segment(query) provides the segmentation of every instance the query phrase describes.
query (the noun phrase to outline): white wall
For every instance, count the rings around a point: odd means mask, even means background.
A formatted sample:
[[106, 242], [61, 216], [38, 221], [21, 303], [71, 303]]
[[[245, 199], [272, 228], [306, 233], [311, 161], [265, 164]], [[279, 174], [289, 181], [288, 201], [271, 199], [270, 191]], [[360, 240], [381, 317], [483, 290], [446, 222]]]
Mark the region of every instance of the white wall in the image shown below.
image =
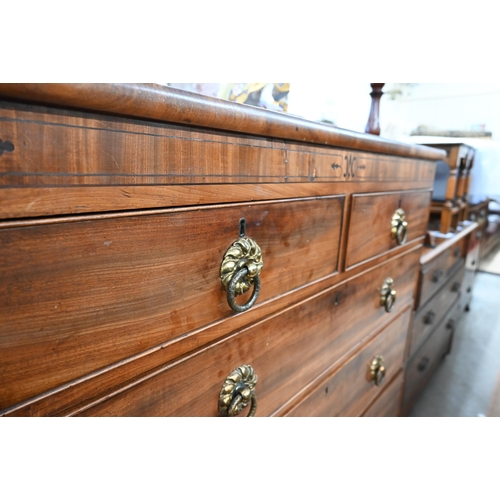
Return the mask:
[[[444, 84], [421, 83], [410, 89], [409, 94], [392, 101], [389, 94], [382, 98], [381, 113], [382, 135], [396, 139], [409, 133], [419, 125], [423, 125], [443, 130], [463, 130], [467, 131], [483, 129], [492, 133], [495, 140], [500, 140], [500, 83], [488, 84], [448, 83]], [[387, 84], [388, 92], [394, 84]]]
[[[431, 83], [402, 84], [386, 83], [381, 103], [381, 136], [397, 140], [403, 140], [420, 125], [447, 130], [474, 130], [483, 125], [486, 130], [493, 133], [493, 139], [500, 140], [500, 83], [481, 84], [463, 83], [447, 83], [443, 84]], [[329, 121], [339, 127], [364, 133], [369, 114], [371, 100], [370, 96], [371, 88], [369, 83], [323, 82], [291, 82], [288, 112], [315, 121]], [[223, 88], [224, 84], [170, 84], [176, 86], [210, 94], [210, 85], [214, 87], [214, 96], [219, 85]], [[390, 96], [395, 89], [399, 91], [395, 100]], [[206, 86], [198, 89], [197, 86]]]
[[[493, 138], [500, 141], [500, 83], [486, 84], [453, 83], [443, 84], [424, 83], [414, 84], [401, 84], [387, 83], [384, 88], [385, 93], [381, 102], [381, 136], [401, 141], [420, 125], [446, 130], [478, 130], [483, 126], [485, 130], [493, 133]], [[292, 83], [289, 99], [289, 112], [313, 120], [326, 120], [334, 122], [337, 126], [360, 132], [364, 132], [370, 109], [370, 83]], [[392, 100], [391, 93], [394, 88], [403, 92]]]

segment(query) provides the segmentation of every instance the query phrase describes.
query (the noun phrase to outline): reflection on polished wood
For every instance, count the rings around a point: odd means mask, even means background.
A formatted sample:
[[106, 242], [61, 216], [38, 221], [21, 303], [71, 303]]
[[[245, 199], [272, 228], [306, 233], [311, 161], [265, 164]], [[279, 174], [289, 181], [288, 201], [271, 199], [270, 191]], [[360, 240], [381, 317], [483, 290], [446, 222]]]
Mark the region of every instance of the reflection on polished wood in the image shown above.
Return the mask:
[[[247, 106], [147, 84], [0, 84], [0, 139], [14, 147], [0, 156], [0, 259], [2, 266], [0, 313], [0, 414], [16, 416], [69, 415], [92, 416], [217, 416], [223, 414], [267, 416], [381, 414], [379, 397], [389, 405], [386, 415], [399, 412], [403, 363], [426, 229], [435, 163], [446, 155], [435, 149], [393, 142]], [[261, 281], [263, 286], [250, 309], [235, 314], [228, 304], [225, 282], [244, 305]], [[396, 239], [391, 236], [393, 214], [400, 208], [406, 220], [399, 219]], [[250, 237], [248, 256], [236, 241]], [[453, 256], [453, 248], [444, 270], [466, 255]], [[371, 377], [373, 360], [379, 356], [384, 360]], [[389, 277], [396, 285], [386, 293], [381, 290]], [[229, 247], [230, 260], [221, 264]]]

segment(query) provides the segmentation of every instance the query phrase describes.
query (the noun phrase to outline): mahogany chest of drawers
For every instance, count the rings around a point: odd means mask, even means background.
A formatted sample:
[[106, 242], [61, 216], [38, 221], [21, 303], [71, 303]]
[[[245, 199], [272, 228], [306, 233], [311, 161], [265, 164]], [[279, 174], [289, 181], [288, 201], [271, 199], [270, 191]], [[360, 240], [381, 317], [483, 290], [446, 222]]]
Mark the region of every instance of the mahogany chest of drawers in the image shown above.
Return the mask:
[[0, 329], [0, 414], [18, 416], [216, 416], [220, 415], [293, 416], [396, 416], [400, 412], [405, 351], [419, 272], [419, 260], [427, 226], [435, 166], [446, 154], [431, 148], [395, 143], [284, 115], [154, 85], [68, 84], [0, 84]]

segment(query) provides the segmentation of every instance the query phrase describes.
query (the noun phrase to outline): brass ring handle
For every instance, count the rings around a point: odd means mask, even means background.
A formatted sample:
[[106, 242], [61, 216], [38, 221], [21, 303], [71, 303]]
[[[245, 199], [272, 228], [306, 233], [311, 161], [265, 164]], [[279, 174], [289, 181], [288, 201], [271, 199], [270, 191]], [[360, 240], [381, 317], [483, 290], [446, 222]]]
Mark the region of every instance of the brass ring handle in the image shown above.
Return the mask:
[[250, 309], [255, 303], [257, 299], [260, 292], [261, 286], [261, 281], [259, 275], [256, 275], [253, 282], [254, 289], [250, 298], [245, 304], [241, 305], [237, 304], [236, 300], [237, 288], [242, 279], [246, 277], [248, 273], [248, 269], [244, 267], [234, 275], [232, 279], [229, 284], [227, 291], [227, 297], [228, 303], [233, 310], [237, 312], [244, 312]]
[[371, 378], [375, 383], [376, 387], [377, 386], [381, 385], [386, 373], [385, 365], [383, 356], [376, 356], [373, 360], [370, 366], [370, 374]]
[[402, 208], [397, 209], [392, 218], [391, 225], [391, 235], [393, 239], [395, 239], [398, 245], [402, 245], [406, 243], [407, 237], [408, 224], [405, 213]]
[[[261, 289], [260, 273], [263, 267], [263, 263], [261, 249], [253, 239], [246, 237], [242, 237], [234, 242], [224, 255], [220, 270], [220, 278], [227, 292], [227, 300], [230, 307], [237, 312], [243, 312], [248, 310], [255, 304]], [[251, 297], [245, 304], [241, 305], [236, 303], [236, 296], [241, 295], [248, 291], [253, 285], [254, 289]]]
[[254, 417], [257, 409], [257, 398], [255, 392], [255, 388], [258, 378], [253, 368], [249, 365], [242, 365], [231, 372], [224, 382], [219, 395], [218, 409], [220, 416], [227, 416], [231, 417], [236, 416], [251, 402], [251, 408], [248, 417]]
[[397, 292], [393, 289], [394, 282], [392, 278], [388, 278], [384, 283], [381, 289], [380, 300], [380, 305], [384, 307], [387, 313], [390, 313], [393, 309], [395, 305], [396, 301]]

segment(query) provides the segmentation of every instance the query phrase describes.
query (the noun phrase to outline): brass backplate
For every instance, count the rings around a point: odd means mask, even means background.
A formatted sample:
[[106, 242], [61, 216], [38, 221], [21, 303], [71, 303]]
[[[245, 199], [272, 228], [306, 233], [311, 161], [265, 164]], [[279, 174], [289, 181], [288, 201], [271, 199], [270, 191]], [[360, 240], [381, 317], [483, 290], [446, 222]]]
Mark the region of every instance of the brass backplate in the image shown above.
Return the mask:
[[255, 389], [258, 379], [253, 368], [249, 365], [242, 365], [231, 372], [224, 382], [219, 395], [218, 411], [221, 416], [237, 416], [251, 401], [252, 405], [248, 416], [254, 416], [257, 408], [257, 401], [255, 393]]
[[246, 276], [237, 283], [235, 289], [235, 294], [240, 295], [246, 292], [252, 287], [255, 277], [260, 274], [263, 267], [262, 253], [258, 244], [252, 239], [248, 237], [244, 237], [237, 240], [231, 245], [224, 255], [220, 270], [220, 277], [226, 291], [234, 275], [244, 267], [248, 269]]

